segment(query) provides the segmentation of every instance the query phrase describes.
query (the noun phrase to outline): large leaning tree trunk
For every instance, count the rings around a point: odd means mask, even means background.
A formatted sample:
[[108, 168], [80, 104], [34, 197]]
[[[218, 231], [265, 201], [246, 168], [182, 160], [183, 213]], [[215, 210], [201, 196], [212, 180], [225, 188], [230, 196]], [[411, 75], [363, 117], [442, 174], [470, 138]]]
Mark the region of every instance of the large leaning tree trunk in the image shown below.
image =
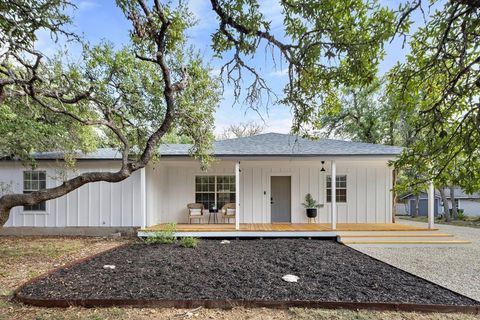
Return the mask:
[[449, 188], [450, 192], [450, 198], [451, 202], [452, 210], [453, 219], [458, 219], [458, 210], [457, 205], [455, 199], [455, 187], [452, 186]]
[[[134, 172], [146, 166], [156, 153], [161, 139], [170, 129], [175, 120], [180, 116], [178, 95], [189, 86], [189, 69], [185, 66], [172, 68], [170, 65], [178, 52], [183, 51], [184, 43], [178, 42], [176, 52], [170, 32], [170, 28], [179, 22], [172, 19], [185, 19], [180, 15], [167, 15], [167, 11], [159, 1], [155, 1], [154, 8], [150, 9], [143, 1], [129, 2], [122, 9], [133, 24], [132, 37], [144, 44], [135, 47], [135, 52], [122, 51], [112, 59], [106, 59], [102, 54], [107, 55], [111, 50], [98, 48], [92, 52], [98, 57], [88, 62], [108, 61], [105, 65], [99, 66], [101, 70], [108, 69], [108, 75], [103, 79], [96, 78], [88, 85], [75, 83], [75, 78], [61, 73], [58, 79], [67, 79], [63, 83], [54, 85], [47, 76], [51, 70], [58, 70], [43, 63], [44, 56], [13, 35], [9, 38], [2, 34], [2, 45], [8, 48], [7, 52], [1, 54], [0, 101], [9, 107], [14, 105], [12, 99], [28, 98], [34, 107], [44, 113], [66, 118], [70, 121], [84, 125], [105, 128], [119, 143], [119, 148], [122, 152], [121, 166], [117, 172], [94, 172], [84, 173], [65, 181], [61, 185], [26, 194], [5, 194], [0, 199], [0, 225], [4, 225], [9, 217], [10, 210], [15, 206], [32, 205], [60, 197], [88, 183], [102, 181], [114, 183], [126, 179]], [[144, 95], [162, 105], [161, 118], [144, 127], [134, 123], [137, 115], [143, 116], [146, 107], [153, 109], [138, 102]], [[145, 78], [138, 80], [146, 86], [141, 88], [129, 81], [131, 75], [125, 75], [124, 63], [130, 66], [143, 64], [142, 72], [150, 74], [153, 80]], [[104, 92], [116, 89], [114, 99]], [[11, 16], [14, 25], [18, 16]], [[136, 150], [136, 156], [132, 159], [132, 150]], [[108, 88], [104, 91], [99, 90], [102, 85]], [[175, 38], [179, 32], [184, 30], [176, 30]], [[94, 76], [92, 71], [87, 78]]]

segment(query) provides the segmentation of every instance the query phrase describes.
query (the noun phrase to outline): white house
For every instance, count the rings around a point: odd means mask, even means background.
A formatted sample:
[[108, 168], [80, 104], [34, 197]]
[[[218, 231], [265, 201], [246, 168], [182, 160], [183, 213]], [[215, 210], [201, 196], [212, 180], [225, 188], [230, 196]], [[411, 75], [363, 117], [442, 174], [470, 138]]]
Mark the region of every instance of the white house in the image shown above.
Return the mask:
[[[383, 224], [392, 222], [392, 168], [387, 164], [403, 150], [398, 147], [325, 139], [313, 141], [286, 134], [268, 133], [255, 136], [214, 142], [213, 153], [216, 159], [207, 172], [201, 170], [199, 162], [188, 156], [189, 145], [164, 145], [160, 147], [161, 159], [136, 172], [123, 182], [113, 184], [104, 182], [88, 184], [69, 194], [36, 206], [13, 208], [6, 227], [34, 227], [53, 233], [71, 228], [122, 228], [145, 227], [168, 222], [189, 223], [188, 203], [201, 203], [206, 208], [220, 208], [227, 203], [234, 203], [234, 219], [230, 219], [231, 227], [238, 230], [241, 224], [302, 223], [308, 222], [302, 203], [306, 194], [310, 193], [322, 206], [318, 211], [317, 224], [326, 224], [334, 231], [338, 224]], [[18, 161], [7, 159], [0, 162], [0, 181], [14, 192], [29, 192], [46, 187], [52, 187], [61, 183], [58, 173], [61, 168], [61, 154], [53, 152], [36, 154], [38, 168], [33, 171], [25, 167]], [[120, 153], [111, 149], [102, 149], [92, 154], [79, 154], [75, 171], [69, 172], [70, 176], [89, 171], [111, 171], [119, 169]], [[208, 217], [212, 218], [208, 211], [199, 223], [208, 223]]]

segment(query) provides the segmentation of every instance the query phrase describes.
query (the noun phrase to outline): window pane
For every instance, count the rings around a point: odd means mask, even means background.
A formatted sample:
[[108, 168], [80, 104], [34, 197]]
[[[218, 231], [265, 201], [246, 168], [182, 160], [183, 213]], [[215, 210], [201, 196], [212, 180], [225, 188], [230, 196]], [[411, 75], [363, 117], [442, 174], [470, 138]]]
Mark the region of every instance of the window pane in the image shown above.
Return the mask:
[[45, 189], [46, 187], [46, 181], [44, 180], [42, 181], [40, 181], [39, 184], [40, 184], [39, 187], [41, 189]]
[[37, 190], [39, 189], [39, 185], [38, 181], [32, 181], [31, 184], [31, 190]]
[[46, 179], [46, 173], [42, 171], [43, 172], [39, 172], [39, 180], [45, 181]]
[[331, 189], [327, 189], [327, 202], [331, 202]]
[[223, 207], [225, 204], [230, 203], [235, 203], [235, 193], [221, 193], [217, 194], [217, 199], [218, 207], [219, 209]]
[[27, 180], [29, 181], [24, 181], [24, 190], [31, 190], [31, 181]]
[[346, 202], [347, 198], [346, 200], [347, 194], [347, 190], [345, 189], [339, 189], [335, 191], [337, 192], [336, 193], [337, 197], [336, 196], [337, 202]]

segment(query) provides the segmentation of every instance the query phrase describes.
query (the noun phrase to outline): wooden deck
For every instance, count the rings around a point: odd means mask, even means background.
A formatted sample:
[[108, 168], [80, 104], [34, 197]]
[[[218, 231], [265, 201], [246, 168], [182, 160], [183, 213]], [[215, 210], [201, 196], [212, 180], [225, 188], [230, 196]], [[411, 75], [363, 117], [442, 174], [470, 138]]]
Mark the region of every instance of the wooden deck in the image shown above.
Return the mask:
[[[176, 224], [176, 232], [261, 232], [314, 232], [365, 231], [430, 231], [430, 229], [416, 227], [400, 224], [372, 224], [368, 223], [350, 224], [337, 223], [337, 229], [332, 231], [330, 224], [318, 224], [284, 223], [263, 224], [255, 223], [244, 223], [240, 225], [240, 229], [236, 230], [234, 224]], [[140, 230], [140, 231], [149, 232], [161, 231], [165, 228], [165, 224], [158, 224]]]

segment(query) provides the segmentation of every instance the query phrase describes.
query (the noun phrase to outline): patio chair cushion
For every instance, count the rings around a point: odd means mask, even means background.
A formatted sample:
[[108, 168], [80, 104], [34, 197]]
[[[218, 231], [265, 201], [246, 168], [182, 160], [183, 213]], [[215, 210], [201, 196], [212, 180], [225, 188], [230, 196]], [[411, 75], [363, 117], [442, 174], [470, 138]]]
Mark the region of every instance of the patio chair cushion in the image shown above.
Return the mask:
[[190, 209], [190, 215], [193, 216], [197, 216], [202, 215], [202, 209]]
[[226, 215], [231, 216], [235, 215], [236, 209], [232, 209], [228, 208], [226, 211]]

